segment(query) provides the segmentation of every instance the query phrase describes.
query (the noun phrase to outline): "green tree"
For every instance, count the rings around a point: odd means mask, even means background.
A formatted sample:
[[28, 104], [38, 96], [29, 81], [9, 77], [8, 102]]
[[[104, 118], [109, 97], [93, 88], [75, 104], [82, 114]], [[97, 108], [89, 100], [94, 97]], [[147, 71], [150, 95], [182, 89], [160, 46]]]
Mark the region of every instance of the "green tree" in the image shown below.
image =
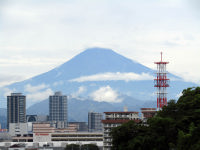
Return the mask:
[[145, 149], [152, 150], [186, 150], [190, 149], [192, 150], [196, 150], [200, 149], [200, 86], [195, 88], [190, 88], [183, 90], [182, 95], [177, 102], [174, 100], [170, 100], [167, 106], [164, 106], [161, 110], [157, 112], [157, 115], [147, 121], [148, 125], [137, 124], [131, 121], [118, 127], [113, 129], [111, 133], [113, 140], [112, 142], [114, 150], [147, 150]]
[[81, 150], [99, 150], [98, 146], [94, 144], [85, 144], [81, 146]]
[[68, 146], [67, 144], [65, 150], [80, 150], [80, 145], [76, 144], [69, 144]]
[[110, 133], [113, 139], [112, 144], [113, 142], [113, 147], [112, 149], [122, 150], [126, 149], [129, 150], [129, 149], [131, 150], [141, 146], [142, 144], [143, 146], [143, 140], [140, 139], [144, 136], [147, 131], [146, 131], [148, 127], [141, 125], [137, 124], [133, 121], [129, 121], [128, 123], [123, 124], [123, 125], [112, 129]]

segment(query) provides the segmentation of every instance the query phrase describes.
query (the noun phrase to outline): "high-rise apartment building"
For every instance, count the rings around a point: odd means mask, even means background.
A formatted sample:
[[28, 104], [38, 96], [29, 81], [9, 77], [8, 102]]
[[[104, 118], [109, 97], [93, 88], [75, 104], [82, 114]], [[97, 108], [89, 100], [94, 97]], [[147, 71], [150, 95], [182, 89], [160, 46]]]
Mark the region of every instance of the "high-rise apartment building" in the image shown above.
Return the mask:
[[101, 122], [103, 118], [103, 117], [102, 113], [93, 112], [89, 112], [88, 115], [88, 131], [91, 132], [101, 132], [102, 130], [102, 122]]
[[7, 127], [9, 127], [9, 123], [25, 123], [26, 121], [26, 96], [22, 95], [22, 93], [11, 93], [11, 96], [7, 96]]
[[55, 92], [55, 94], [51, 96], [49, 96], [49, 121], [54, 125], [55, 125], [56, 128], [65, 128], [67, 125], [67, 97], [66, 95], [62, 95], [62, 93], [60, 92]]

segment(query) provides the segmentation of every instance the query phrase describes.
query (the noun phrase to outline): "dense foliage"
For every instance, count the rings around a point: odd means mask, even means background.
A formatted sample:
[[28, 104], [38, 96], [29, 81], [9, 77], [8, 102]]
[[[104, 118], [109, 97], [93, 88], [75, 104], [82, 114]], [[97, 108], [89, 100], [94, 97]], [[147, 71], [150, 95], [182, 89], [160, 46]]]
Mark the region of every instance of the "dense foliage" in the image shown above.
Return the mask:
[[137, 124], [132, 121], [129, 122], [112, 130], [111, 135], [113, 139], [113, 149], [116, 150], [176, 150], [200, 150], [200, 87], [195, 88], [190, 88], [183, 90], [182, 95], [177, 102], [175, 100], [171, 100], [168, 102], [168, 106], [164, 106], [162, 110], [157, 113], [157, 115], [147, 121], [148, 126], [141, 123]]
[[67, 144], [65, 150], [80, 150], [80, 145], [76, 144], [69, 144], [68, 146]]
[[68, 146], [67, 144], [65, 150], [99, 150], [98, 146], [94, 144], [86, 144], [82, 145], [76, 144], [69, 144]]
[[98, 146], [94, 144], [83, 144], [85, 145], [81, 146], [81, 150], [99, 150]]

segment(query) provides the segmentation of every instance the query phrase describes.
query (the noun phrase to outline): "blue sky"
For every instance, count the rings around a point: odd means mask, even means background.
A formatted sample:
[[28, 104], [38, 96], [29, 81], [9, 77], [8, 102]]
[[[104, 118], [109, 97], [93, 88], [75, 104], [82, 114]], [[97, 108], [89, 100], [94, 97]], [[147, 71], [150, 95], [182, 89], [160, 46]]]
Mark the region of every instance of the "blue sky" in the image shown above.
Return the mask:
[[134, 0], [43, 0], [1, 0], [0, 5], [0, 86], [17, 81], [27, 79], [33, 76], [47, 71], [67, 61], [85, 49], [91, 47], [101, 47], [110, 48], [119, 53], [129, 58], [139, 62], [151, 68], [156, 68], [153, 62], [160, 60], [160, 51], [164, 51], [164, 60], [169, 61], [168, 71], [182, 77], [187, 81], [191, 81], [200, 84], [200, 58], [199, 60], [200, 52], [200, 2], [197, 0], [143, 0], [138, 1]]

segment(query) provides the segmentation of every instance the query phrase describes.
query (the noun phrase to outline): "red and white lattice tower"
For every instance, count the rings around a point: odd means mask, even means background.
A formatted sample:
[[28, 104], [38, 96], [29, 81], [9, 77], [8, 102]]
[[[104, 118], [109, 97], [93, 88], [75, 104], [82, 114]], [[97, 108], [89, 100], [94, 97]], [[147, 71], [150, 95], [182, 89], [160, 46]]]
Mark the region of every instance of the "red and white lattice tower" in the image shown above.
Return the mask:
[[155, 80], [154, 78], [154, 83], [155, 81], [154, 87], [157, 87], [157, 108], [159, 111], [162, 107], [167, 105], [167, 87], [169, 87], [169, 79], [167, 77], [166, 64], [170, 63], [168, 62], [166, 62], [162, 61], [162, 51], [161, 54], [161, 61], [159, 62], [155, 62], [156, 65], [157, 63], [157, 73], [156, 71], [157, 76]]

